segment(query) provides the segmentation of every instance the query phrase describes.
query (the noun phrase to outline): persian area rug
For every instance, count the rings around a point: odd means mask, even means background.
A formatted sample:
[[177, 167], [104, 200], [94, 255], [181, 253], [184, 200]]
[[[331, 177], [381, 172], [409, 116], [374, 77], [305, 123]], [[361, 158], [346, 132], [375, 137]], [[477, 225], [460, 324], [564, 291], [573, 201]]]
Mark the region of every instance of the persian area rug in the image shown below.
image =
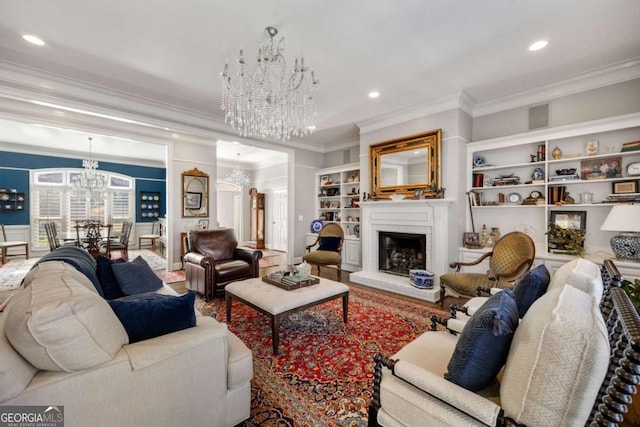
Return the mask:
[[[128, 250], [128, 256], [129, 260], [133, 260], [140, 255], [154, 271], [159, 270], [165, 270], [167, 266], [166, 259], [159, 255], [153, 251], [148, 249], [144, 249], [140, 250]], [[119, 254], [116, 252], [115, 258], [120, 258]]]
[[156, 271], [156, 275], [162, 279], [165, 284], [175, 283], [185, 281], [186, 279], [184, 270], [178, 270], [176, 271]]
[[[233, 301], [231, 322], [227, 326], [252, 350], [254, 357], [254, 377], [252, 381], [252, 403], [250, 419], [243, 424], [247, 427], [258, 426], [367, 426], [367, 413], [373, 385], [373, 358], [377, 352], [390, 356], [429, 328], [432, 313], [448, 318], [448, 313], [422, 304], [359, 287], [350, 285], [350, 293], [347, 326], [343, 324], [341, 298], [291, 315], [281, 322], [279, 356], [273, 356], [269, 322], [266, 316], [237, 301]], [[206, 303], [199, 298], [195, 306], [205, 315], [211, 316], [222, 322], [226, 322], [226, 309], [223, 298]]]
[[21, 282], [33, 265], [37, 262], [39, 258], [32, 258], [28, 259], [22, 259], [10, 260], [0, 268], [0, 291], [6, 291], [18, 288]]

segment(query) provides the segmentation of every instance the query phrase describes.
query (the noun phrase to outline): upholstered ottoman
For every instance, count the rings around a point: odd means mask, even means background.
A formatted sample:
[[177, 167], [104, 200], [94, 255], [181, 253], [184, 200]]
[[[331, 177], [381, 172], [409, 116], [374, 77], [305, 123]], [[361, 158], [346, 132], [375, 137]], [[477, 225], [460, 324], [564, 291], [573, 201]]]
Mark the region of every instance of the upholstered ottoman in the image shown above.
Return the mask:
[[281, 319], [289, 314], [309, 308], [337, 298], [343, 298], [343, 321], [347, 323], [349, 289], [345, 284], [322, 278], [318, 284], [292, 290], [286, 290], [265, 282], [260, 278], [254, 278], [228, 284], [225, 288], [227, 316], [227, 322], [231, 322], [231, 315], [232, 299], [236, 299], [253, 308], [269, 316], [272, 333], [273, 353], [278, 355], [279, 335], [279, 328]]

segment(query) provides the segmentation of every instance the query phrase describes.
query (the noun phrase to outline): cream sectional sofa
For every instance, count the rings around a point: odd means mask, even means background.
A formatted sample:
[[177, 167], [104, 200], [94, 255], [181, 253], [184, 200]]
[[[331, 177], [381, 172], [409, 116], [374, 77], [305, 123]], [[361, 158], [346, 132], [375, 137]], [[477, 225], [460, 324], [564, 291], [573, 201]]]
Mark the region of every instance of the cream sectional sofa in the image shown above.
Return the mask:
[[[71, 265], [62, 261], [41, 262], [32, 269], [0, 318], [0, 405], [64, 405], [65, 427], [86, 426], [234, 426], [250, 416], [250, 383], [253, 373], [252, 353], [224, 324], [196, 312], [196, 326], [129, 345], [127, 333], [107, 302], [97, 292], [91, 280]], [[165, 286], [158, 293], [177, 295], [173, 289]]]

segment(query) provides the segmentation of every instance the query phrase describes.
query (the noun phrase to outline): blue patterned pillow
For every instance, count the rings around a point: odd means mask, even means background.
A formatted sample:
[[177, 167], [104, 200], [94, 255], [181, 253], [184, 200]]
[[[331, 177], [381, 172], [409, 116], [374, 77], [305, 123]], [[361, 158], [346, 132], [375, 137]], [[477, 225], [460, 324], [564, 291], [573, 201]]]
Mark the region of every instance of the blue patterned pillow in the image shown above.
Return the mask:
[[150, 292], [108, 301], [116, 315], [123, 325], [129, 337], [130, 344], [192, 327], [196, 325], [196, 318], [194, 308], [195, 294], [191, 292], [179, 297]]
[[340, 244], [341, 238], [339, 237], [320, 237], [319, 245], [318, 250], [332, 251], [334, 252], [338, 250]]
[[545, 265], [541, 265], [527, 272], [520, 280], [513, 290], [518, 308], [519, 317], [522, 319], [532, 304], [547, 291], [548, 286], [550, 282], [550, 273]]
[[112, 264], [113, 272], [117, 280], [118, 284], [125, 296], [133, 295], [155, 291], [163, 287], [163, 281], [158, 277], [141, 256], [137, 256], [133, 261], [122, 263], [116, 263]]
[[508, 288], [490, 297], [473, 315], [466, 324], [458, 340], [454, 351], [448, 365], [448, 372], [443, 376], [448, 380], [472, 391], [480, 390], [490, 384], [499, 372], [506, 361], [512, 339], [519, 322], [518, 311], [514, 295]]
[[122, 263], [126, 262], [124, 259], [120, 258], [112, 260], [101, 255], [96, 258], [97, 264], [97, 274], [103, 293], [103, 297], [108, 300], [116, 299], [125, 296], [121, 289], [113, 272], [112, 265], [115, 263]]

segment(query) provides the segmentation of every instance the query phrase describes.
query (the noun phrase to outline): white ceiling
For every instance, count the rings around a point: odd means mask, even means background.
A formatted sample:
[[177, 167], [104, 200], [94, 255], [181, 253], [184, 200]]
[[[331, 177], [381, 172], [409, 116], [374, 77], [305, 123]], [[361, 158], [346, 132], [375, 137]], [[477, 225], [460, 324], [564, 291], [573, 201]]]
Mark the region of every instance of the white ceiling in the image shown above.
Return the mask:
[[[217, 120], [221, 120], [219, 73], [228, 59], [232, 64], [240, 47], [251, 61], [255, 56], [255, 43], [266, 26], [275, 26], [286, 40], [285, 55], [290, 61], [301, 53], [319, 78], [317, 131], [305, 140], [329, 144], [358, 137], [357, 123], [464, 90], [477, 105], [640, 57], [640, 1], [636, 0], [397, 0], [393, 1], [371, 0], [328, 1], [296, 0], [148, 0], [142, 1], [0, 0], [0, 60], [6, 61], [198, 112]], [[48, 43], [43, 48], [26, 43], [20, 36], [25, 33], [36, 34]], [[549, 47], [535, 53], [526, 48], [539, 38], [549, 40]], [[371, 101], [366, 95], [375, 88], [382, 95]]]

